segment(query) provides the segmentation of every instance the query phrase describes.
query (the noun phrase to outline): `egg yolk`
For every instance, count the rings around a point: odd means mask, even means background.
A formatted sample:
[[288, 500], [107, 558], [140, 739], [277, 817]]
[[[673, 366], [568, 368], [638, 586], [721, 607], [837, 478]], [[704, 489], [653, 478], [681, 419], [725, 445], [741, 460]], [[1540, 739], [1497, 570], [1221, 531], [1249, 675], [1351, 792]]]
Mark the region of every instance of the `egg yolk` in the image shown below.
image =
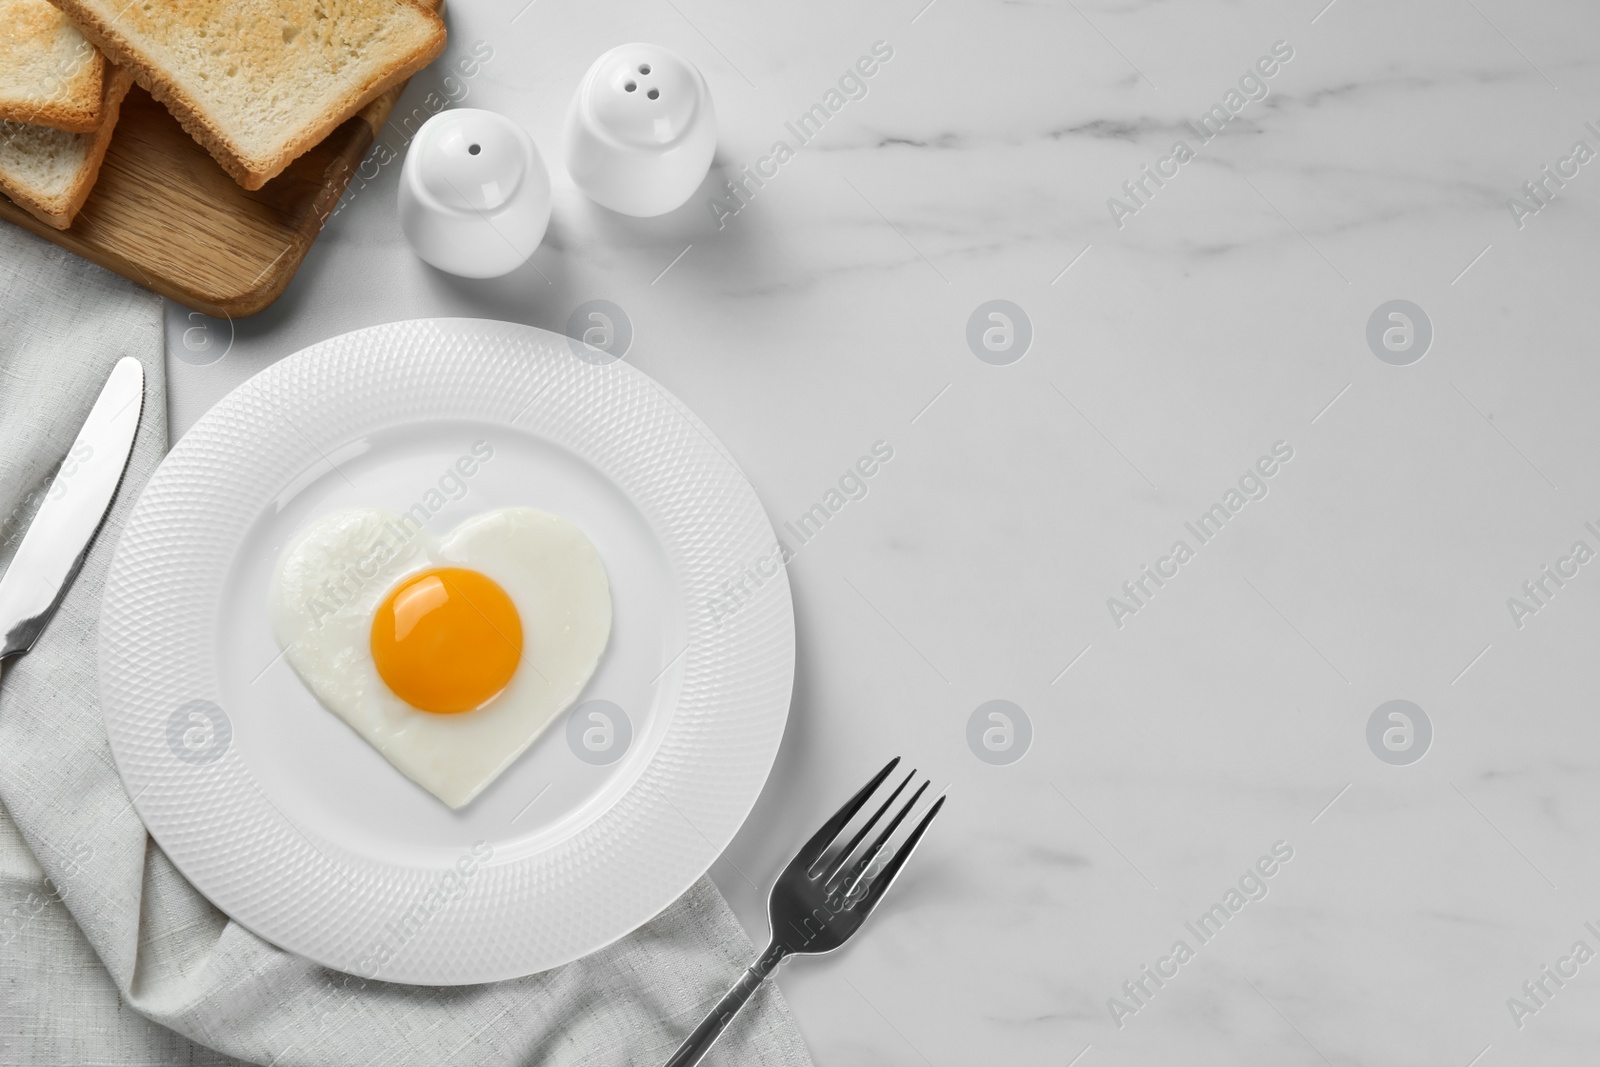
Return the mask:
[[371, 651], [380, 677], [399, 698], [422, 711], [452, 715], [480, 708], [505, 689], [515, 672], [522, 652], [523, 636], [520, 619], [512, 600], [497, 583], [475, 570], [448, 567], [426, 570], [408, 577], [392, 590], [376, 612], [371, 631]]

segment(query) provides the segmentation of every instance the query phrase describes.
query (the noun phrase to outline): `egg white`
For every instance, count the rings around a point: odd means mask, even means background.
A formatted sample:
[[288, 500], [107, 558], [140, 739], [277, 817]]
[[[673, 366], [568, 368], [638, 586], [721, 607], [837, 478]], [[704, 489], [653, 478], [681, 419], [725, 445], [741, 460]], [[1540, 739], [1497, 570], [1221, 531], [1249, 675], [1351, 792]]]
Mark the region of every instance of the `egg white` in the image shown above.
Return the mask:
[[[575, 701], [594, 672], [609, 639], [612, 617], [609, 583], [600, 554], [580, 529], [559, 516], [528, 508], [497, 509], [469, 518], [438, 540], [393, 512], [363, 508], [323, 516], [297, 535], [280, 555], [268, 597], [272, 629], [287, 662], [323, 706], [340, 717], [405, 775], [454, 809], [467, 805]], [[485, 706], [470, 712], [441, 715], [418, 710], [396, 696], [381, 679], [370, 652], [373, 615], [396, 584], [411, 573], [443, 565], [474, 569], [498, 583], [516, 607], [523, 630], [523, 656], [508, 686]]]

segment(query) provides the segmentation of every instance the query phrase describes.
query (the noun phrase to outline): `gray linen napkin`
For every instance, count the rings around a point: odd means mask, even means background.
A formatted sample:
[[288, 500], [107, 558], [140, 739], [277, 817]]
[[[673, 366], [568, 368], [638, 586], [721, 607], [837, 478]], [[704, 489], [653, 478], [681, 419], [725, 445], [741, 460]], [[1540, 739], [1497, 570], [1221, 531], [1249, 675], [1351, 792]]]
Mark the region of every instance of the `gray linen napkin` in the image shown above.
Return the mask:
[[[124, 484], [80, 576], [34, 650], [9, 666], [0, 682], [0, 1058], [5, 1065], [182, 1064], [444, 1064], [658, 1065], [736, 977], [754, 952], [721, 896], [707, 878], [634, 935], [567, 967], [518, 980], [461, 988], [408, 987], [349, 978], [275, 948], [230, 921], [189, 885], [145, 832], [114, 768], [98, 708], [95, 626], [106, 568], [138, 491], [166, 451], [162, 313], [159, 298], [13, 227], [0, 224], [0, 563], [7, 559], [116, 358], [128, 353], [143, 360], [148, 381], [144, 417]], [[769, 982], [726, 1036], [707, 1063], [807, 1067], [811, 1061], [781, 995]]]

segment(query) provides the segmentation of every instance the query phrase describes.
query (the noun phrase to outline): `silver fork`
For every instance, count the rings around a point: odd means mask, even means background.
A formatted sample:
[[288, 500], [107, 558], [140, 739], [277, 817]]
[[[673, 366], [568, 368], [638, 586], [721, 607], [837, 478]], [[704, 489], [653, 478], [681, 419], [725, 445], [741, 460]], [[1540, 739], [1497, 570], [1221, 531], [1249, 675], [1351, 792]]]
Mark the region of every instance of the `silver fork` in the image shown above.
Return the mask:
[[930, 784], [924, 782], [868, 846], [856, 852], [870, 832], [905, 790], [917, 772], [913, 769], [844, 845], [837, 844], [846, 827], [901, 762], [896, 756], [850, 799], [804, 844], [779, 876], [769, 896], [770, 944], [676, 1051], [665, 1067], [690, 1067], [699, 1062], [759, 986], [788, 955], [825, 953], [836, 949], [852, 936], [881, 900], [944, 803], [944, 795], [937, 798], [905, 840], [881, 866], [874, 865], [885, 844], [911, 812]]

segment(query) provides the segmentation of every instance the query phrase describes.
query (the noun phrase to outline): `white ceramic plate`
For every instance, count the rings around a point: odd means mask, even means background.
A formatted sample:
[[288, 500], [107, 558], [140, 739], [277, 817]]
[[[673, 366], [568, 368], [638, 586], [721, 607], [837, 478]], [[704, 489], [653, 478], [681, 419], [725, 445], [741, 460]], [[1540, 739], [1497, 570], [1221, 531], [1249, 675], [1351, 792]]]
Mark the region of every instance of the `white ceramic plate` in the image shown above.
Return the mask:
[[[139, 813], [167, 855], [223, 912], [269, 941], [336, 969], [393, 982], [461, 985], [535, 973], [592, 952], [648, 921], [705, 872], [748, 814], [768, 774], [784, 728], [793, 680], [794, 628], [787, 577], [771, 560], [776, 537], [752, 489], [707, 429], [654, 381], [625, 363], [579, 359], [567, 338], [534, 328], [477, 320], [422, 320], [366, 329], [323, 342], [271, 366], [226, 397], [183, 437], [146, 486], [118, 546], [106, 588], [99, 640], [102, 700], [112, 751]], [[278, 552], [305, 522], [347, 506], [379, 506], [403, 513], [419, 503], [433, 512], [428, 527], [439, 534], [484, 509], [524, 504], [561, 514], [581, 526], [605, 558], [615, 617], [609, 647], [575, 709], [592, 732], [586, 745], [564, 714], [472, 804], [454, 812], [411, 782], [314, 698], [278, 654], [266, 612], [267, 582]], [[482, 440], [494, 451], [469, 477], [445, 477]], [[725, 585], [746, 573], [747, 600], [729, 613]], [[586, 703], [613, 718], [612, 748]]]

